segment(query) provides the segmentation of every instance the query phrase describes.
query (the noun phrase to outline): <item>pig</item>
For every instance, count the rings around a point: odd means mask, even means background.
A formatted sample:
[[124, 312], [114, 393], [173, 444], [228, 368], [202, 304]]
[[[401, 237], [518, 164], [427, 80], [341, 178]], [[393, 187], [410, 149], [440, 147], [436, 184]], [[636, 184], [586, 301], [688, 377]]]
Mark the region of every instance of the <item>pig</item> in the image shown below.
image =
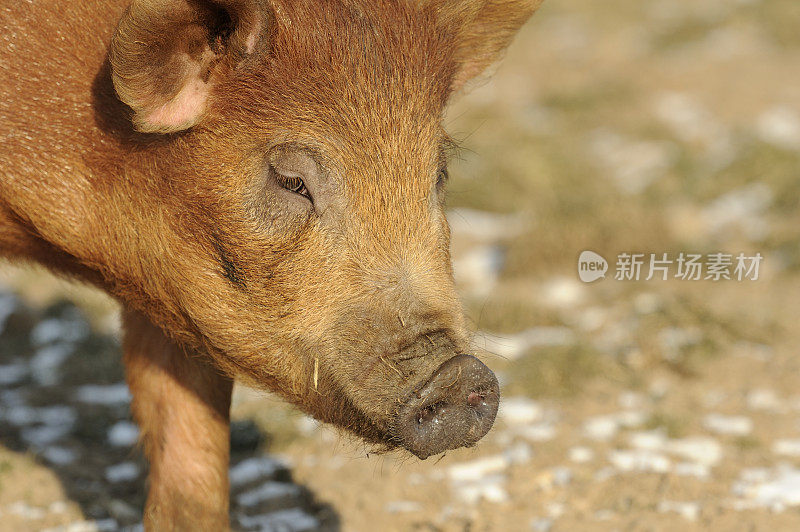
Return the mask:
[[542, 0], [133, 0], [62, 1], [5, 2], [0, 37], [0, 255], [10, 260], [36, 262], [56, 273], [100, 287], [122, 303], [124, 365], [143, 447], [150, 466], [144, 525], [151, 530], [220, 530], [228, 527], [229, 411], [233, 379], [273, 391], [312, 416], [358, 436], [379, 450], [402, 449], [422, 458], [476, 443], [492, 426], [500, 399], [496, 376], [470, 352], [469, 335], [455, 288], [449, 252], [449, 230], [443, 209], [448, 149], [454, 144], [441, 123], [447, 101], [495, 61]]

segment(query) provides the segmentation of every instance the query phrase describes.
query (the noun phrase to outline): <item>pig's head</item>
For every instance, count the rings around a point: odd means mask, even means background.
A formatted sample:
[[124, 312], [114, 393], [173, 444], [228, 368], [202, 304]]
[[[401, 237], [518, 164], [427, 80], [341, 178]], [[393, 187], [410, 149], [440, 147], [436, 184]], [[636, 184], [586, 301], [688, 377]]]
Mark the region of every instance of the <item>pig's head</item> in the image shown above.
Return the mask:
[[131, 164], [123, 171], [126, 194], [135, 196], [135, 234], [123, 235], [137, 257], [124, 283], [126, 298], [179, 340], [206, 349], [225, 372], [274, 390], [318, 418], [348, 429], [369, 441], [404, 448], [421, 457], [475, 443], [491, 428], [499, 402], [498, 382], [492, 372], [468, 351], [467, 331], [453, 281], [443, 200], [449, 139], [440, 122], [449, 96], [496, 59], [541, 0], [220, 0], [136, 0], [120, 20], [110, 51], [111, 74], [118, 97], [133, 111], [130, 118], [143, 136], [129, 142]]

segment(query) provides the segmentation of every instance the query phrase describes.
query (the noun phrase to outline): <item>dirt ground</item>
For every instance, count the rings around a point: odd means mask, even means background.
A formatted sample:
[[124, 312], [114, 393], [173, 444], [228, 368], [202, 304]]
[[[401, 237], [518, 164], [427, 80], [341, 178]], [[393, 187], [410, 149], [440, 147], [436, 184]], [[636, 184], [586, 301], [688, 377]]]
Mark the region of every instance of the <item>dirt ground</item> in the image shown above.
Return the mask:
[[[500, 376], [504, 398], [495, 428], [478, 446], [421, 461], [401, 455], [376, 455], [363, 445], [313, 421], [263, 392], [238, 387], [235, 393], [233, 523], [243, 530], [581, 531], [630, 530], [800, 530], [800, 330], [800, 69], [800, 4], [795, 0], [548, 0], [513, 45], [492, 78], [458, 100], [448, 115], [447, 126], [463, 147], [451, 163], [448, 197], [456, 276], [475, 332], [474, 348]], [[1, 266], [0, 301], [0, 530], [136, 530], [141, 516], [146, 465], [136, 450], [119, 360], [115, 305], [99, 294], [55, 280], [40, 271]], [[689, 280], [676, 277], [678, 262], [671, 263], [667, 280], [645, 279], [651, 253], [674, 260], [682, 253], [762, 256], [757, 279], [730, 280]], [[606, 278], [585, 284], [578, 279], [578, 256], [588, 249], [608, 260]], [[646, 260], [640, 280], [615, 280], [620, 254], [642, 253]]]

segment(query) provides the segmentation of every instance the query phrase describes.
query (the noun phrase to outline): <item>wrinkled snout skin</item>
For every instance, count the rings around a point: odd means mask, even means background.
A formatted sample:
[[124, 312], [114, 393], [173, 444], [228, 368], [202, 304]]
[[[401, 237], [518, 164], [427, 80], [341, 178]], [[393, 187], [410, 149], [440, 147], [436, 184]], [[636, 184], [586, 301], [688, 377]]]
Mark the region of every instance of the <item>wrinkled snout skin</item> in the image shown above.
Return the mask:
[[0, 170], [0, 256], [33, 262], [102, 288], [122, 302], [126, 366], [145, 449], [151, 462], [151, 489], [145, 523], [155, 528], [201, 520], [224, 529], [227, 522], [227, 427], [232, 379], [274, 391], [312, 415], [387, 449], [401, 447], [421, 458], [475, 443], [491, 428], [499, 401], [498, 383], [491, 371], [470, 353], [464, 318], [455, 290], [449, 252], [449, 228], [443, 212], [447, 159], [453, 144], [441, 124], [448, 99], [498, 57], [541, 0], [133, 0], [70, 2], [44, 0], [35, 3], [11, 2], [0, 11]]
[[498, 382], [494, 374], [479, 360], [469, 355], [458, 355], [449, 359], [438, 368], [423, 386], [415, 388], [410, 397], [403, 401], [401, 409], [395, 417], [390, 433], [408, 450], [423, 459], [446, 450], [475, 444], [491, 427], [497, 411], [499, 398]]

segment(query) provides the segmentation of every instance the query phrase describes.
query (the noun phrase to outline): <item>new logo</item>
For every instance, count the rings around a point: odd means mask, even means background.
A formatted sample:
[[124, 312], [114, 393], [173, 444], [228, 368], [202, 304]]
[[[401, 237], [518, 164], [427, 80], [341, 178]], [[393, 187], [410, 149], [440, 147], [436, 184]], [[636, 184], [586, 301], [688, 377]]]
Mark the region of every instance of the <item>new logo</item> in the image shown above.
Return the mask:
[[608, 263], [602, 256], [592, 251], [586, 250], [581, 253], [578, 260], [578, 275], [581, 281], [588, 283], [593, 282], [604, 277], [608, 269]]

